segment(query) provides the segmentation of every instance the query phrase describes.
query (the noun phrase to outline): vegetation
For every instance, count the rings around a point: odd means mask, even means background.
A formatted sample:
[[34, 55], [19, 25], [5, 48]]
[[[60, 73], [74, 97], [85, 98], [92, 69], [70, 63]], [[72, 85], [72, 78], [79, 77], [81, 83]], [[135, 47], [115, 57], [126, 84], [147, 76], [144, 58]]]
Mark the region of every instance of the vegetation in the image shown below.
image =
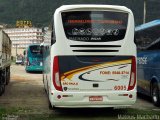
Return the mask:
[[115, 109], [113, 110], [104, 108], [98, 109], [61, 109], [50, 111], [50, 113], [39, 113], [32, 110], [27, 108], [0, 108], [0, 119], [5, 120], [10, 118], [14, 119], [29, 120], [68, 120], [90, 120], [88, 119], [97, 120], [104, 120], [107, 118], [108, 120], [112, 120], [119, 119], [119, 120], [123, 119], [127, 120], [134, 119], [139, 119], [143, 120], [148, 119], [159, 119], [160, 117], [160, 113], [159, 111], [149, 110], [142, 110], [127, 108], [119, 109]]
[[[3, 24], [8, 24], [14, 26], [15, 26], [17, 20], [31, 20], [34, 26], [41, 27], [48, 26], [49, 23], [56, 8], [62, 5], [71, 4], [104, 4], [121, 5], [126, 6], [132, 10], [134, 12], [136, 24], [142, 24], [143, 20], [143, 0], [0, 0], [0, 23]], [[152, 21], [150, 20], [158, 19], [160, 16], [158, 11], [160, 10], [159, 3], [160, 5], [160, 1], [158, 0], [147, 0], [147, 21]]]

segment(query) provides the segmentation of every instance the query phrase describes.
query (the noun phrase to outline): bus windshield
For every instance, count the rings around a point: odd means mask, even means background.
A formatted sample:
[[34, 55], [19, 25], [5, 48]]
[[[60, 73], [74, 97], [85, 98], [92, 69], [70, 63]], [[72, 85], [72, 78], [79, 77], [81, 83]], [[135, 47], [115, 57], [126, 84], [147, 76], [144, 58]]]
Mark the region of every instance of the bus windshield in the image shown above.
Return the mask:
[[17, 56], [16, 60], [17, 59], [18, 60], [22, 60], [24, 58], [21, 56]]
[[128, 20], [128, 15], [127, 13], [108, 11], [74, 11], [70, 12], [62, 12], [62, 20], [65, 33], [66, 37], [71, 40], [74, 40], [88, 42], [100, 42], [115, 41], [124, 39], [126, 32]]
[[160, 25], [157, 25], [143, 29], [139, 30], [138, 29], [135, 33], [135, 41], [137, 45], [138, 49], [147, 49], [151, 47], [152, 49], [152, 46], [158, 45], [160, 41], [160, 35], [159, 37], [160, 29]]
[[32, 54], [40, 55], [41, 54], [40, 50], [40, 46], [30, 46], [30, 50]]

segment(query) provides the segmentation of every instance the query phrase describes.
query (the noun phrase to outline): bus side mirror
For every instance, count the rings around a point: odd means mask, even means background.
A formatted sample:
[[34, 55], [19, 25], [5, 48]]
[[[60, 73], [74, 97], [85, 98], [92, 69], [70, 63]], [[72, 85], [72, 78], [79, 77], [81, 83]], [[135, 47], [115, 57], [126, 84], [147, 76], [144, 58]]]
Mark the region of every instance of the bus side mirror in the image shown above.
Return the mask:
[[40, 54], [43, 54], [44, 43], [41, 43], [40, 46]]
[[24, 51], [23, 53], [24, 57], [26, 55], [26, 51]]

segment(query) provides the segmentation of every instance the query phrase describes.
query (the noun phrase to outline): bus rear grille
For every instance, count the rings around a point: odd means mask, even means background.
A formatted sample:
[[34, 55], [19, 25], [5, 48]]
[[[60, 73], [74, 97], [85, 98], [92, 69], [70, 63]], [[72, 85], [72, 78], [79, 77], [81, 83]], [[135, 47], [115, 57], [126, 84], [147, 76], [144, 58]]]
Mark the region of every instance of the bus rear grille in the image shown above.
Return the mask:
[[84, 49], [82, 50], [73, 50], [73, 52], [118, 52], [120, 50], [109, 50], [103, 49], [105, 50], [99, 49], [94, 50], [96, 49], [92, 50], [93, 49]]
[[93, 48], [106, 48], [117, 47], [121, 47], [121, 45], [70, 45], [70, 47], [80, 47]]
[[[76, 52], [117, 52], [120, 50], [111, 49], [112, 48], [119, 48], [122, 46], [120, 45], [70, 45], [70, 47], [75, 48], [77, 48], [77, 50], [74, 49], [71, 51]], [[86, 48], [87, 49], [82, 49], [82, 48]], [[110, 48], [110, 49], [106, 49], [109, 48]], [[94, 49], [95, 48], [97, 49]], [[102, 49], [103, 48], [105, 49]]]

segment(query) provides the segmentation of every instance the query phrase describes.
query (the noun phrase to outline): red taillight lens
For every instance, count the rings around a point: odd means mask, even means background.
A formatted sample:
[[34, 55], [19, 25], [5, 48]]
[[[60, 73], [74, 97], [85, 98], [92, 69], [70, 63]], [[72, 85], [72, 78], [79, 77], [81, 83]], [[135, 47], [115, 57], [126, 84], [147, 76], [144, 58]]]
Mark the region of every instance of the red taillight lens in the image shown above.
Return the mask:
[[134, 57], [132, 57], [132, 62], [131, 71], [130, 80], [128, 88], [128, 92], [130, 90], [133, 90], [136, 84], [136, 58]]
[[58, 56], [56, 56], [54, 57], [53, 66], [53, 79], [52, 77], [53, 81], [53, 84], [56, 90], [62, 91], [62, 86], [61, 85], [59, 71], [59, 67]]

